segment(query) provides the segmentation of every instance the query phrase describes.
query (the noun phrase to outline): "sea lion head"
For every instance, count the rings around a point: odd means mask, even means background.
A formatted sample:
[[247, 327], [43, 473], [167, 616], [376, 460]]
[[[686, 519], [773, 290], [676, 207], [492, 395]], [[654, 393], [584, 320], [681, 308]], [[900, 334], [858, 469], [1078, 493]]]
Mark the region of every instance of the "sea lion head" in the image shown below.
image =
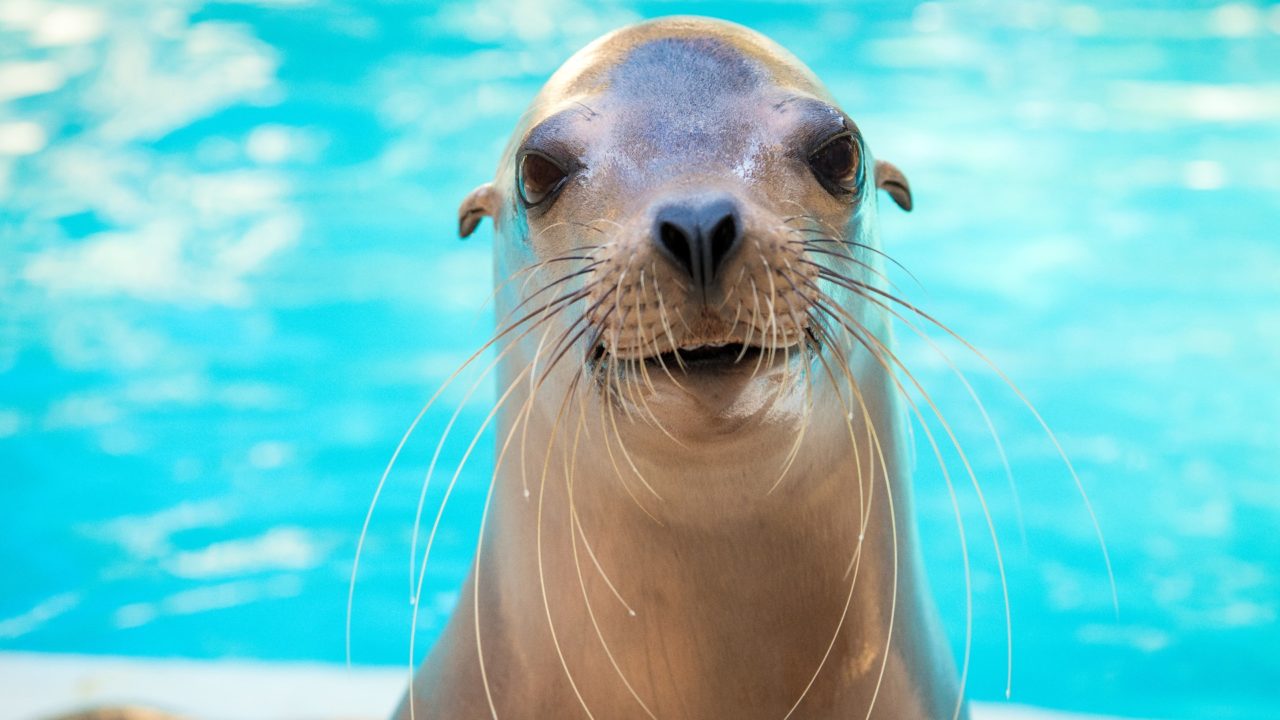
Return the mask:
[[630, 27], [605, 36], [577, 53], [553, 75], [525, 113], [499, 164], [496, 179], [470, 193], [459, 210], [459, 231], [465, 238], [485, 216], [495, 221], [500, 316], [507, 316], [499, 331], [516, 343], [508, 367], [534, 367], [539, 380], [587, 394], [592, 402], [613, 405], [629, 417], [647, 418], [666, 438], [703, 442], [716, 437], [748, 437], [752, 428], [796, 425], [823, 411], [814, 391], [824, 380], [846, 386], [870, 352], [852, 329], [880, 330], [871, 288], [880, 288], [883, 276], [875, 222], [877, 188], [884, 189], [903, 210], [912, 207], [907, 182], [891, 164], [875, 162], [860, 128], [801, 61], [764, 36], [735, 24], [698, 18], [671, 18]]

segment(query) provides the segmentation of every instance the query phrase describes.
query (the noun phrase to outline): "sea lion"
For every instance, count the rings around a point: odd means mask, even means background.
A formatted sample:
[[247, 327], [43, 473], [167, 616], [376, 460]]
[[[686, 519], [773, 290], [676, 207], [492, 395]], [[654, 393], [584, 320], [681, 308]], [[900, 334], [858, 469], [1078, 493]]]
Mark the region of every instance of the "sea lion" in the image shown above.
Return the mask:
[[889, 335], [892, 312], [876, 225], [878, 187], [905, 211], [913, 205], [906, 178], [892, 165], [874, 160], [864, 135], [809, 69], [786, 50], [752, 30], [722, 21], [682, 17], [642, 23], [608, 34], [574, 55], [551, 77], [520, 121], [492, 180], [467, 196], [458, 214], [464, 238], [486, 217], [494, 221], [498, 329], [497, 461], [475, 564], [450, 621], [412, 683], [396, 716], [418, 720], [587, 718], [880, 718], [937, 720], [967, 716], [962, 689], [923, 576], [913, 524], [901, 418], [904, 393]]

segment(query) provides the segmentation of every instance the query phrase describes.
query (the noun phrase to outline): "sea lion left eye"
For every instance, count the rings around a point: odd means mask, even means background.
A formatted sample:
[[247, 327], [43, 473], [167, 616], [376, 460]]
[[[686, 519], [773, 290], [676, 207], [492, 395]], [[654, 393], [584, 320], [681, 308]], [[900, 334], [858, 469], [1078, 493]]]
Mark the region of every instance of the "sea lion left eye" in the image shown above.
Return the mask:
[[527, 207], [537, 206], [555, 194], [566, 180], [568, 173], [551, 159], [541, 154], [531, 152], [524, 155], [520, 163], [518, 179], [518, 190], [523, 201]]
[[851, 135], [845, 134], [830, 139], [810, 155], [809, 163], [816, 176], [825, 184], [832, 185], [841, 190], [847, 192], [855, 190], [859, 165], [859, 153]]

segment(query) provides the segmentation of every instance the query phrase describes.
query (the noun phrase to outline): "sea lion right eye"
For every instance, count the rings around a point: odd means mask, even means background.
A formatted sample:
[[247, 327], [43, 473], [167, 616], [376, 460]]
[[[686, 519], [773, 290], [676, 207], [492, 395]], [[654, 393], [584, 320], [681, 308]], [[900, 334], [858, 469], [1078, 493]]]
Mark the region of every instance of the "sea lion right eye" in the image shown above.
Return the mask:
[[849, 133], [845, 132], [827, 141], [810, 155], [809, 164], [816, 177], [834, 194], [846, 195], [857, 191], [860, 180], [860, 156], [857, 144]]
[[529, 151], [523, 155], [519, 164], [517, 183], [519, 194], [526, 207], [534, 207], [554, 197], [564, 184], [568, 176], [568, 172], [549, 157], [537, 152]]

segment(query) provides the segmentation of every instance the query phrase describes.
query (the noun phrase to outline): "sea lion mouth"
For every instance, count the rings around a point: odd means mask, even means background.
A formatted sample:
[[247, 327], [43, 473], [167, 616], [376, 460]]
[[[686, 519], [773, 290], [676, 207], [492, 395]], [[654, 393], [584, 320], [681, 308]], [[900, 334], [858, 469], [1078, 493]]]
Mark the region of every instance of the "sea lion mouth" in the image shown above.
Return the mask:
[[730, 342], [698, 345], [643, 358], [644, 362], [651, 367], [679, 368], [712, 371], [728, 369], [735, 365], [744, 364], [756, 365], [766, 349], [759, 346]]
[[807, 330], [804, 336], [789, 344], [769, 345], [751, 344], [736, 340], [731, 340], [690, 343], [671, 349], [655, 352], [651, 349], [647, 352], [638, 349], [612, 350], [602, 343], [597, 346], [592, 354], [593, 364], [613, 362], [622, 366], [643, 363], [649, 371], [726, 372], [742, 367], [752, 369], [802, 356], [806, 348], [812, 353], [818, 350], [816, 339]]
[[[748, 345], [741, 343], [726, 342], [700, 345], [695, 347], [681, 349], [678, 354], [674, 352], [665, 353], [658, 358], [663, 361], [678, 361], [688, 365], [702, 365], [731, 364], [749, 360], [753, 361], [765, 350], [759, 346]], [[655, 359], [645, 359], [650, 363]]]

